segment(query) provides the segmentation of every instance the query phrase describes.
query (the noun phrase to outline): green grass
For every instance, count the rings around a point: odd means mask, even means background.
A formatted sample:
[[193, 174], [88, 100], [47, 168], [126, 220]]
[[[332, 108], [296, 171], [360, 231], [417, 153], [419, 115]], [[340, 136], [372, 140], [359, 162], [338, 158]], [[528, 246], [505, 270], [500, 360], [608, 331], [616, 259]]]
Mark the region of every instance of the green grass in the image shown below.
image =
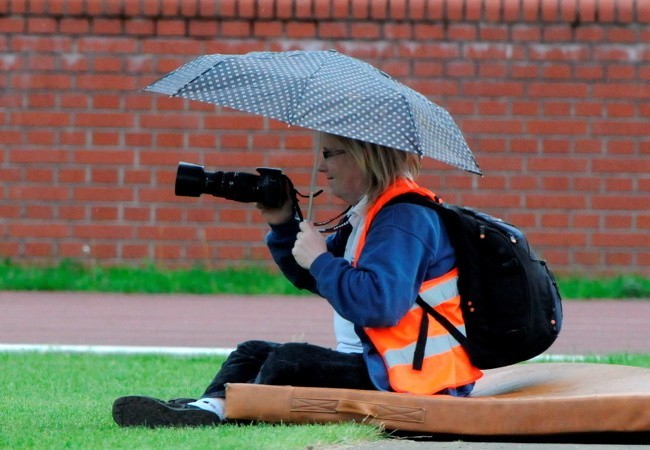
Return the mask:
[[633, 366], [650, 368], [650, 354], [611, 354], [607, 355], [582, 355], [576, 356], [566, 355], [559, 358], [555, 355], [547, 356], [545, 355], [535, 358], [535, 362], [579, 362], [592, 363], [609, 364]]
[[615, 277], [603, 278], [562, 277], [559, 280], [560, 291], [564, 298], [650, 298], [650, 278], [632, 275], [621, 275]]
[[106, 267], [95, 265], [85, 265], [73, 260], [65, 259], [56, 265], [48, 266], [22, 265], [6, 260], [0, 262], [0, 290], [76, 291], [88, 291], [134, 293], [238, 294], [250, 295], [263, 294], [290, 295], [301, 295], [300, 291], [292, 285], [282, 276], [260, 267], [247, 267], [212, 270], [197, 268], [171, 270], [159, 268], [152, 264], [142, 267], [119, 266], [113, 267]]
[[[295, 288], [279, 273], [273, 272], [262, 266], [254, 266], [213, 270], [198, 268], [168, 270], [151, 264], [141, 267], [124, 266], [114, 267], [106, 267], [95, 265], [85, 265], [77, 261], [66, 259], [55, 265], [48, 266], [20, 265], [7, 260], [0, 261], [0, 290], [79, 291], [135, 293], [241, 294], [246, 295], [304, 295], [309, 293]], [[650, 278], [637, 275], [622, 275], [614, 277], [590, 278], [574, 276], [570, 277], [559, 277], [557, 281], [564, 299], [601, 298], [650, 298]]]
[[20, 448], [43, 449], [74, 448], [80, 449], [99, 448], [157, 449], [166, 448], [201, 449], [208, 448], [231, 449], [293, 449], [327, 445], [347, 445], [381, 439], [383, 435], [377, 428], [355, 424], [310, 425], [226, 425], [217, 427], [174, 429], [119, 428], [111, 419], [111, 406], [114, 399], [123, 395], [149, 395], [165, 399], [186, 396], [199, 396], [224, 359], [217, 357], [132, 356], [44, 353], [20, 353], [0, 353], [0, 386], [4, 387], [0, 400], [0, 448]]

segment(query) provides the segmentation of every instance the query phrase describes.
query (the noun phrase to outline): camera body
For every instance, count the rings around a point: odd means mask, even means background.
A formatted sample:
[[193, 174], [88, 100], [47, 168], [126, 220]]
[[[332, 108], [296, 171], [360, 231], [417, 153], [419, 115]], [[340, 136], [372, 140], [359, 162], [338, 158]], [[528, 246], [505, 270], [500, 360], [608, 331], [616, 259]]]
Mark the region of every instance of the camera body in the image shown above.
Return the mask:
[[273, 208], [280, 208], [288, 198], [287, 189], [287, 178], [280, 169], [261, 167], [256, 169], [259, 175], [243, 172], [224, 172], [220, 171], [210, 172], [205, 170], [203, 166], [180, 161], [178, 167], [175, 184], [175, 195], [184, 196], [198, 197], [203, 193], [240, 202], [258, 202]]

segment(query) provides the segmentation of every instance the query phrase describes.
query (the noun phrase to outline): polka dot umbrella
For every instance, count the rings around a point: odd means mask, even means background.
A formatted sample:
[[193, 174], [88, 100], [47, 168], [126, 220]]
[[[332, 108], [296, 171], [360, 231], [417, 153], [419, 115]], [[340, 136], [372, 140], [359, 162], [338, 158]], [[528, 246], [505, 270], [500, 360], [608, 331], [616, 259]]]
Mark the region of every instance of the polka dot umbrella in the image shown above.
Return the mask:
[[320, 51], [256, 52], [240, 55], [207, 55], [195, 59], [145, 88], [147, 91], [211, 103], [265, 116], [298, 126], [370, 142], [429, 157], [470, 172], [482, 174], [461, 132], [447, 111], [369, 64], [335, 51]]

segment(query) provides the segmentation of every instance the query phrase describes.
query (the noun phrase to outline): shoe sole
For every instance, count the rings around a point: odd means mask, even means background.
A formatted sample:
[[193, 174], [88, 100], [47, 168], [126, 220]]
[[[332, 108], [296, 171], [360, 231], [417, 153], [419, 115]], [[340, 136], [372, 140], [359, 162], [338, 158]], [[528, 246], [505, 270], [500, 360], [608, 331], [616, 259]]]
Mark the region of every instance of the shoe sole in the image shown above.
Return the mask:
[[177, 408], [171, 407], [160, 401], [154, 398], [138, 396], [129, 396], [118, 398], [114, 403], [112, 409], [112, 416], [114, 420], [119, 426], [126, 427], [133, 427], [140, 426], [153, 428], [158, 427], [178, 427], [209, 426], [218, 424], [220, 420], [217, 416], [209, 411]]

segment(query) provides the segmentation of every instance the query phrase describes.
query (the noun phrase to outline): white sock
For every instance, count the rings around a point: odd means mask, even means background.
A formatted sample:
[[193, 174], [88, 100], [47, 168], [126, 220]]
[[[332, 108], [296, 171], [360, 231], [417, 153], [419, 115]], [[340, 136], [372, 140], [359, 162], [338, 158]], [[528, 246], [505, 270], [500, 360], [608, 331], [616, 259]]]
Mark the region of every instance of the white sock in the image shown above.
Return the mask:
[[202, 409], [215, 413], [221, 420], [225, 420], [225, 413], [223, 405], [223, 402], [216, 399], [210, 398], [202, 398], [194, 402], [188, 403], [190, 405], [196, 406]]

